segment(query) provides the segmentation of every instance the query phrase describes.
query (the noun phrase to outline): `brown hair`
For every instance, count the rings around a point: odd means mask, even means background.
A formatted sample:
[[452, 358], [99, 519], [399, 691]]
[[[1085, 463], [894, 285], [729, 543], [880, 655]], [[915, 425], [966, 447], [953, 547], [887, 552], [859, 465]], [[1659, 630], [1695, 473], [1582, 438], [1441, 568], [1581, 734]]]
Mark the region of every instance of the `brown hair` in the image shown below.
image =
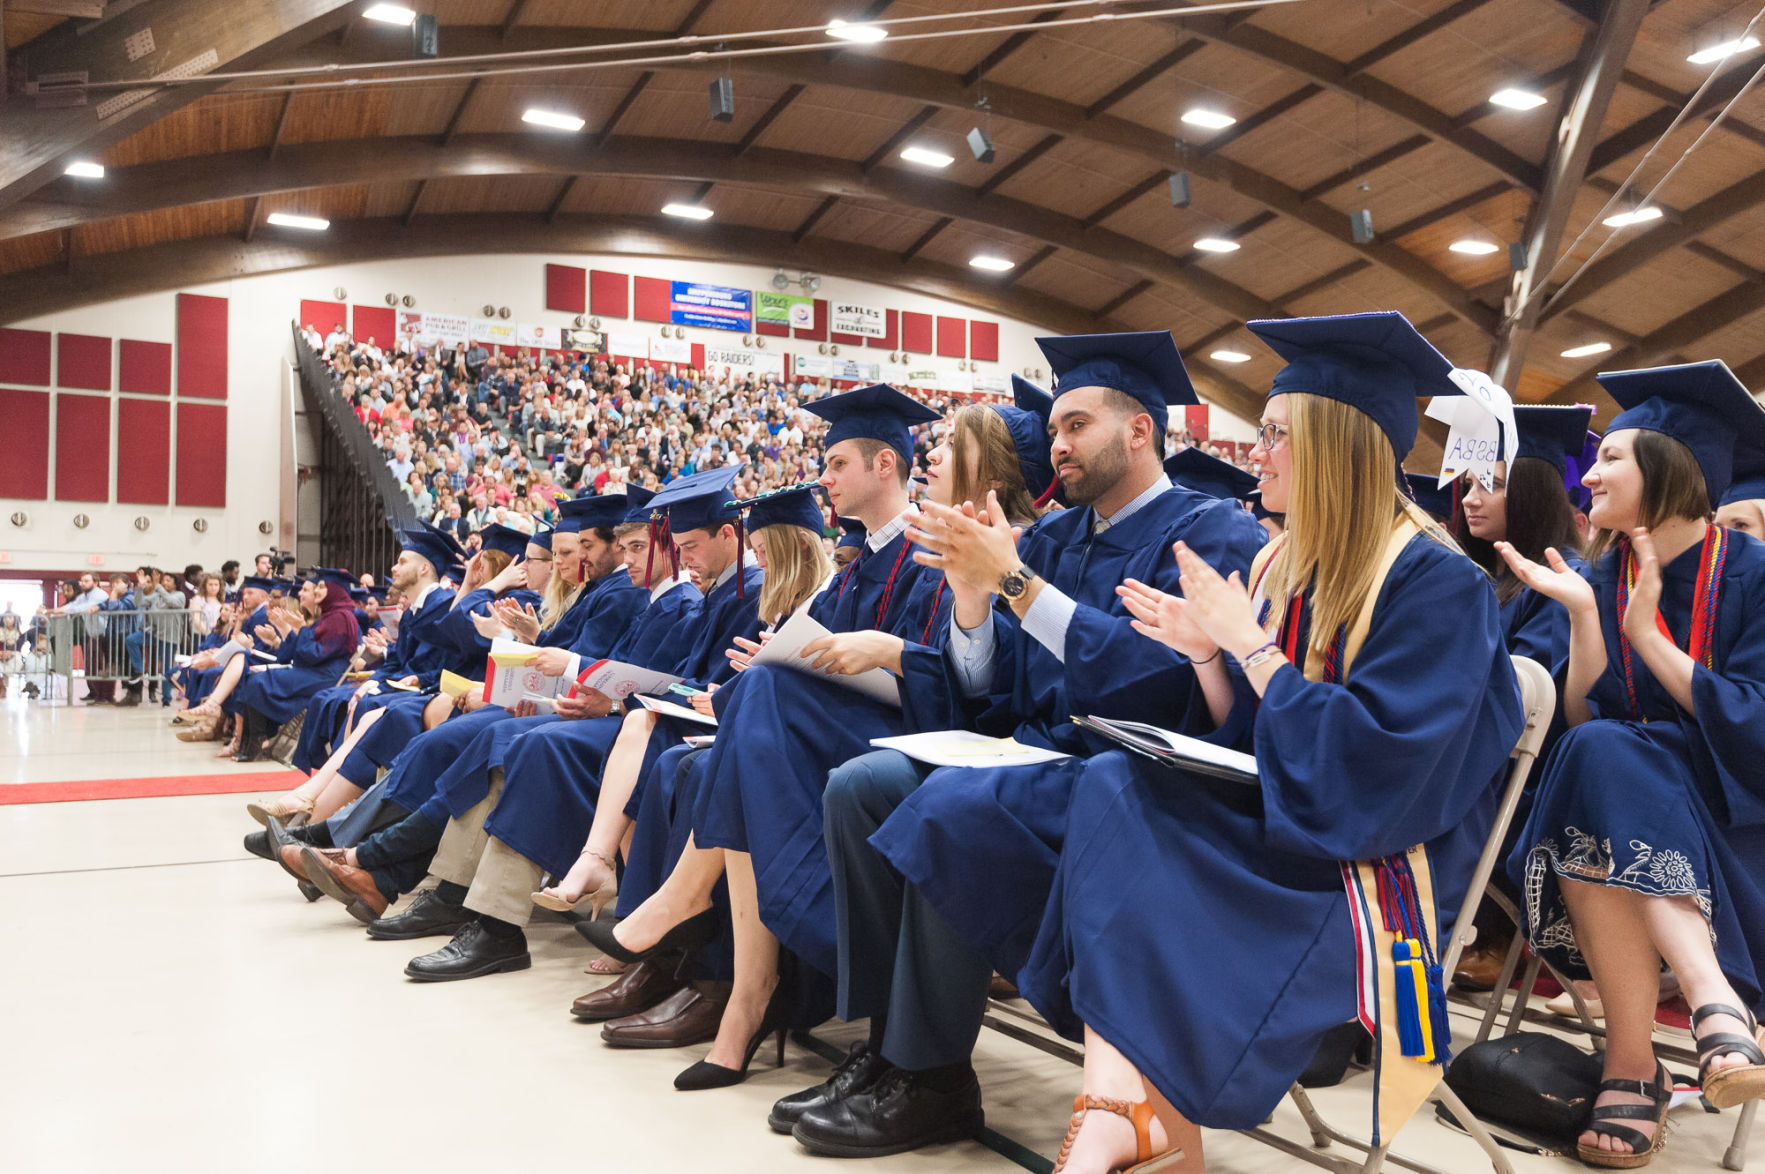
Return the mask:
[[911, 460], [903, 458], [901, 453], [885, 442], [868, 437], [858, 437], [853, 439], [861, 456], [866, 470], [873, 469], [877, 456], [885, 451], [893, 453], [896, 459], [897, 478], [902, 486], [908, 485], [911, 472]]
[[[1580, 552], [1580, 538], [1575, 525], [1574, 510], [1561, 475], [1549, 462], [1535, 457], [1520, 457], [1507, 466], [1505, 489], [1506, 539], [1525, 558], [1543, 564], [1545, 548], [1554, 548], [1565, 555]], [[1506, 605], [1524, 589], [1524, 585], [1495, 551], [1493, 544], [1471, 534], [1465, 523], [1462, 500], [1455, 503], [1450, 532], [1471, 559], [1494, 577], [1499, 602]]]
[[[1682, 443], [1662, 433], [1647, 429], [1638, 429], [1633, 446], [1634, 456], [1643, 480], [1638, 525], [1652, 529], [1668, 519], [1679, 518], [1708, 520], [1714, 514], [1703, 471], [1690, 449]], [[1589, 540], [1586, 561], [1595, 562], [1614, 545], [1620, 534], [1601, 528]]]
[[487, 582], [499, 574], [510, 565], [513, 560], [507, 552], [499, 549], [484, 549], [479, 552], [480, 565], [483, 570], [483, 580]]
[[[979, 506], [984, 504], [987, 490], [994, 488], [1009, 521], [1016, 525], [1028, 525], [1040, 515], [1033, 499], [1046, 486], [1030, 487], [1024, 483], [1021, 465], [1008, 427], [999, 413], [984, 405], [969, 405], [959, 408], [952, 418], [950, 441], [950, 463], [952, 467], [952, 499], [954, 503], [972, 502]], [[978, 451], [978, 474], [972, 485], [968, 475], [970, 446]]]

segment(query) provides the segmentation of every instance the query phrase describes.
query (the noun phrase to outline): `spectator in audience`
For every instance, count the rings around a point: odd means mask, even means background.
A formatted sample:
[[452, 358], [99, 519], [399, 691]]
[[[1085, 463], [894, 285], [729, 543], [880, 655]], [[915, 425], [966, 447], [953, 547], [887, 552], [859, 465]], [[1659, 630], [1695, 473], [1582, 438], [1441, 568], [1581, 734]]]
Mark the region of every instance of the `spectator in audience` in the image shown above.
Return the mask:
[[[136, 592], [138, 604], [148, 612], [143, 624], [125, 638], [125, 642], [132, 675], [124, 698], [117, 704], [127, 706], [141, 705], [144, 686], [149, 701], [158, 701], [164, 706], [170, 706], [171, 672], [174, 656], [184, 636], [188, 622], [186, 595], [181, 589], [177, 573], [170, 571], [154, 573], [152, 568], [144, 568], [144, 573], [138, 581]], [[162, 699], [159, 680], [162, 676], [166, 682]]]
[[190, 630], [198, 636], [207, 637], [215, 631], [225, 601], [223, 588], [224, 584], [220, 576], [212, 574], [200, 575], [195, 596], [190, 602]]
[[[64, 587], [63, 594], [66, 602], [50, 614], [81, 616], [76, 636], [83, 641], [85, 670], [89, 677], [115, 670], [108, 662], [105, 639], [107, 624], [99, 609], [112, 597], [98, 586], [92, 574], [83, 572], [72, 590]], [[109, 704], [115, 701], [115, 683], [111, 681], [89, 681], [86, 686], [88, 703]]]

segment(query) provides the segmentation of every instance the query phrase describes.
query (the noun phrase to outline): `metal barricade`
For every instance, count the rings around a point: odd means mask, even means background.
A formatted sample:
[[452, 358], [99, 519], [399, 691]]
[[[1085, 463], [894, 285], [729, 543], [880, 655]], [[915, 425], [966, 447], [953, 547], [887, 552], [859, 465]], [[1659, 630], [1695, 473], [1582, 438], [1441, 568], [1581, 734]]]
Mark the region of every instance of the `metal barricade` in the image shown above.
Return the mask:
[[203, 638], [187, 608], [105, 609], [40, 617], [42, 632], [38, 650], [19, 665], [19, 676], [37, 684], [44, 701], [70, 702], [81, 698], [114, 699], [120, 685], [164, 681], [181, 656], [189, 655]]

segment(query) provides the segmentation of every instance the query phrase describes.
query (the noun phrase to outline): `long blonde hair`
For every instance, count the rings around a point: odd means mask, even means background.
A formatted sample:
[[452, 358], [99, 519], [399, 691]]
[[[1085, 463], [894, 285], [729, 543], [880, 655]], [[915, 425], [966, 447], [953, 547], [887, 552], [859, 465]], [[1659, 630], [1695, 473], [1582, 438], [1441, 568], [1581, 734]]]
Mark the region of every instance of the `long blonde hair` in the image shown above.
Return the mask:
[[788, 524], [774, 524], [755, 531], [764, 544], [767, 566], [758, 604], [758, 615], [763, 623], [777, 623], [794, 611], [831, 574], [833, 567], [819, 536], [799, 526]]
[[553, 628], [576, 600], [584, 584], [571, 585], [562, 577], [555, 562], [552, 574], [545, 587], [539, 612], [541, 631]]
[[1264, 592], [1278, 615], [1296, 594], [1309, 590], [1311, 610], [1309, 651], [1321, 654], [1339, 629], [1353, 623], [1367, 598], [1402, 502], [1396, 484], [1397, 461], [1389, 440], [1372, 418], [1346, 403], [1306, 393], [1285, 393], [1290, 415], [1287, 443], [1292, 445], [1285, 538], [1264, 575]]

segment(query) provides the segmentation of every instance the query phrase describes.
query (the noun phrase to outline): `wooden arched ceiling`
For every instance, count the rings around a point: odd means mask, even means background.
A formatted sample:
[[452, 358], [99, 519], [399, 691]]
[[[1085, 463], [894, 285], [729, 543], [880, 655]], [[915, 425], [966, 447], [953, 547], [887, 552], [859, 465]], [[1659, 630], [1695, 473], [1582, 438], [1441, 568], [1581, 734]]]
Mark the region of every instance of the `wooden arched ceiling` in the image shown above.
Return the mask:
[[[1765, 361], [1764, 97], [1744, 96], [1663, 193], [1664, 219], [1622, 235], [1558, 297], [1549, 296], [1609, 234], [1597, 226], [1556, 269], [1534, 265], [1543, 311], [1518, 343], [1502, 304], [1511, 282], [1506, 252], [1467, 258], [1446, 248], [1462, 237], [1568, 246], [1705, 78], [1684, 56], [1753, 14], [1731, 0], [1313, 0], [1289, 6], [793, 54], [300, 93], [169, 92], [170, 112], [101, 152], [110, 174], [96, 184], [57, 179], [26, 192], [0, 186], [0, 271], [59, 300], [94, 300], [149, 258], [165, 285], [190, 280], [230, 253], [250, 267], [327, 251], [262, 224], [268, 211], [301, 209], [367, 225], [424, 252], [446, 222], [460, 251], [504, 251], [507, 239], [583, 241], [597, 221], [632, 226], [659, 251], [692, 255], [714, 238], [781, 250], [762, 261], [813, 254], [822, 271], [884, 266], [898, 285], [954, 281], [1036, 321], [1170, 328], [1191, 357], [1222, 346], [1256, 355], [1251, 364], [1209, 371], [1230, 396], [1265, 383], [1274, 366], [1241, 326], [1250, 316], [1403, 309], [1461, 365], [1482, 366], [1517, 347], [1521, 398], [1598, 398], [1588, 375], [1618, 363], [1716, 356], [1753, 375]], [[608, 44], [672, 34], [704, 37], [826, 20], [826, 3], [780, 0], [762, 10], [733, 0], [417, 0], [439, 19], [442, 58]], [[381, 61], [404, 56], [403, 30], [314, 18], [307, 37], [284, 35], [278, 66]], [[1717, 77], [1641, 177], [1645, 189], [1735, 95], [1758, 62], [1745, 58]], [[588, 121], [582, 135], [536, 133], [518, 118], [528, 104], [568, 108]], [[718, 214], [712, 225], [661, 225], [653, 215], [663, 201], [697, 197]], [[894, 18], [984, 5], [872, 0], [847, 18]], [[705, 83], [718, 73], [734, 78], [737, 113], [727, 124], [706, 117]], [[1544, 94], [1547, 106], [1520, 114], [1490, 105], [1489, 93], [1515, 83]], [[1224, 131], [1198, 133], [1176, 117], [1192, 104], [1225, 109], [1239, 120]], [[930, 174], [898, 158], [908, 143], [929, 143], [958, 161]], [[961, 139], [972, 125], [987, 125], [998, 147], [991, 165], [972, 160]], [[1000, 252], [1019, 264], [996, 279], [965, 269], [976, 251]], [[1179, 169], [1192, 177], [1191, 206], [1172, 208], [1166, 182]], [[1219, 257], [1192, 249], [1201, 235], [1231, 236], [1242, 249]], [[1588, 341], [1610, 342], [1611, 353], [1573, 361], [1557, 353]], [[1355, 243], [1349, 215], [1369, 209], [1378, 236]], [[220, 0], [143, 0], [131, 12], [193, 4]], [[0, 294], [0, 321], [24, 301]], [[0, 109], [0, 131], [22, 99]]]

